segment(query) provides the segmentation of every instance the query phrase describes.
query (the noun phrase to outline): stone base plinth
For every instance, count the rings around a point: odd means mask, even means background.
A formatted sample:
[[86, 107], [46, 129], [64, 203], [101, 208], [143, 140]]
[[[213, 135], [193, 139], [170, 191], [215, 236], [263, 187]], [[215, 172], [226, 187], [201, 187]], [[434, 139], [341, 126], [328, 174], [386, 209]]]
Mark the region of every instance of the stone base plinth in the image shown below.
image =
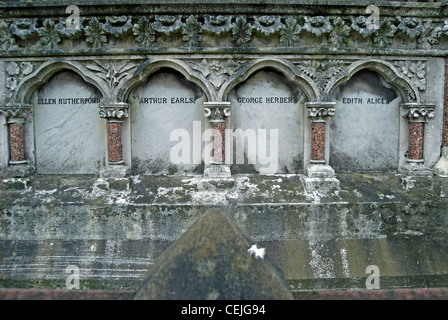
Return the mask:
[[124, 178], [128, 176], [130, 172], [130, 168], [128, 166], [122, 165], [113, 165], [105, 167], [99, 172], [99, 177], [103, 179], [120, 179]]
[[226, 178], [231, 177], [231, 173], [230, 168], [228, 165], [222, 164], [212, 164], [210, 165], [205, 167], [204, 172], [204, 178]]
[[409, 162], [401, 167], [400, 169], [400, 173], [405, 174], [411, 176], [431, 176], [433, 175], [433, 171], [432, 169], [425, 166], [423, 162]]
[[23, 177], [27, 177], [35, 173], [34, 167], [28, 164], [15, 164], [9, 166], [3, 170], [0, 170], [0, 178], [12, 178], [16, 177], [19, 178]]
[[230, 189], [234, 187], [235, 181], [233, 178], [204, 178], [199, 181], [197, 186], [198, 190], [209, 191], [217, 190], [222, 189]]
[[340, 187], [339, 180], [335, 178], [311, 178], [305, 177], [304, 179], [304, 183], [305, 187], [308, 192], [315, 191], [327, 191], [338, 190]]
[[309, 192], [314, 191], [325, 191], [338, 190], [340, 187], [338, 178], [336, 179], [334, 170], [329, 165], [323, 164], [310, 164], [306, 170], [306, 175], [303, 179], [305, 189]]

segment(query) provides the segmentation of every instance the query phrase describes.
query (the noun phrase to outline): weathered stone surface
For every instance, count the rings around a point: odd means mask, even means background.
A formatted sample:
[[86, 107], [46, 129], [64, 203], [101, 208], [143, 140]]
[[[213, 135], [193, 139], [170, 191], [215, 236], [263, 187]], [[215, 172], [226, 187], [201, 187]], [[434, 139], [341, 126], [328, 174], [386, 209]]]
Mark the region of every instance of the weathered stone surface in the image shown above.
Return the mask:
[[[232, 171], [236, 170], [241, 173], [250, 173], [254, 170], [263, 174], [286, 173], [294, 173], [303, 172], [303, 157], [300, 151], [304, 149], [302, 136], [304, 123], [303, 113], [305, 97], [303, 91], [298, 87], [291, 84], [281, 73], [271, 70], [263, 70], [257, 72], [234, 89], [229, 96], [229, 100], [232, 104], [232, 111], [234, 119], [233, 146]], [[244, 147], [244, 154], [240, 153]]]
[[435, 174], [442, 177], [448, 177], [448, 147], [443, 147], [442, 150], [442, 155], [439, 160], [433, 168], [433, 170], [434, 174]]
[[87, 174], [98, 173], [101, 166], [101, 161], [104, 149], [97, 147], [103, 145], [106, 134], [105, 124], [98, 114], [98, 103], [102, 97], [100, 92], [93, 86], [85, 81], [77, 74], [69, 71], [64, 71], [57, 74], [47, 83], [36, 91], [31, 100], [34, 105], [34, 115], [36, 158], [37, 163], [36, 170], [38, 174]]
[[189, 299], [193, 300], [202, 299], [213, 300], [246, 299], [293, 299], [286, 280], [281, 270], [268, 254], [263, 257], [257, 257], [247, 251], [255, 243], [247, 236], [219, 209], [214, 208], [205, 212], [203, 216], [177, 241], [162, 254], [156, 263], [150, 270], [146, 278], [137, 292], [135, 299]]

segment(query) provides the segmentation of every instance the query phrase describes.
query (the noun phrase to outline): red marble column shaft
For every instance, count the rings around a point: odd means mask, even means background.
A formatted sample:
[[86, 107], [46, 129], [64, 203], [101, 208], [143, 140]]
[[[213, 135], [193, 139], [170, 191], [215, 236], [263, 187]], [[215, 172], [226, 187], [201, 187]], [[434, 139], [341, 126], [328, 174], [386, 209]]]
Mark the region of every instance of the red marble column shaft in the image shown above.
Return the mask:
[[23, 123], [10, 123], [9, 126], [10, 151], [10, 160], [15, 162], [26, 161], [25, 154], [25, 129]]
[[226, 125], [223, 121], [219, 123], [214, 123], [213, 126], [213, 162], [216, 163], [223, 163], [225, 160], [225, 131]]
[[424, 122], [409, 122], [409, 143], [408, 160], [423, 160], [423, 148], [424, 126]]
[[122, 158], [122, 154], [121, 131], [121, 123], [113, 122], [108, 122], [107, 126], [108, 130], [108, 161], [111, 162], [119, 162], [123, 160]]
[[311, 156], [311, 160], [318, 161], [325, 161], [325, 122], [312, 122], [311, 126], [312, 130], [312, 135]]

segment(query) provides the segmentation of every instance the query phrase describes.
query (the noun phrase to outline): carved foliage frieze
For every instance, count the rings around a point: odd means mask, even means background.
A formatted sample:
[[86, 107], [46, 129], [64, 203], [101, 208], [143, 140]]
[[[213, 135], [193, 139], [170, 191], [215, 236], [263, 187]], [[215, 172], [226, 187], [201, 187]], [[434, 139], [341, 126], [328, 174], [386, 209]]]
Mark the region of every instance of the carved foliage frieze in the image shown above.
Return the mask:
[[0, 50], [7, 52], [24, 49], [31, 51], [55, 50], [70, 53], [77, 49], [82, 50], [86, 48], [103, 49], [113, 48], [120, 49], [124, 45], [142, 49], [152, 47], [212, 47], [221, 46], [252, 47], [260, 46], [261, 39], [267, 37], [272, 41], [262, 42], [264, 46], [300, 48], [317, 45], [342, 51], [349, 48], [375, 48], [385, 50], [394, 49], [444, 49], [447, 41], [441, 41], [448, 33], [448, 20], [444, 21], [417, 17], [382, 17], [377, 29], [370, 28], [366, 25], [367, 15], [355, 16], [260, 15], [172, 15], [81, 17], [78, 28], [67, 28], [64, 18], [46, 18], [0, 19]]

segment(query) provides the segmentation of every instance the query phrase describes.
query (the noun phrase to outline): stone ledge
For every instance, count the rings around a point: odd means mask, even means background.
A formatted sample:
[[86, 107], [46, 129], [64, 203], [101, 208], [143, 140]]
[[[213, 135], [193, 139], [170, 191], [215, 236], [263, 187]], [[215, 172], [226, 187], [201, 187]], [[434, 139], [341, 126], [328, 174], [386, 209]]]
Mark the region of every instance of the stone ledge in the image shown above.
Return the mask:
[[[61, 288], [65, 283], [65, 266], [78, 263], [85, 276], [82, 289], [134, 290], [148, 268], [168, 245], [180, 237], [208, 208], [219, 207], [234, 219], [243, 230], [272, 253], [295, 291], [351, 288], [362, 289], [365, 279], [365, 267], [370, 264], [379, 265], [383, 278], [383, 289], [401, 287], [444, 286], [447, 282], [446, 240], [448, 236], [448, 178], [420, 176], [413, 177], [394, 174], [335, 174], [340, 183], [340, 189], [329, 192], [307, 191], [302, 182], [303, 175], [235, 176], [233, 187], [215, 192], [204, 192], [196, 187], [203, 176], [129, 176], [129, 189], [109, 188], [107, 181], [94, 176], [32, 176], [25, 179], [0, 180], [0, 267], [3, 271], [0, 286], [9, 287]], [[349, 267], [349, 277], [345, 275], [344, 260]], [[205, 193], [213, 195], [208, 198], [200, 195]]]

